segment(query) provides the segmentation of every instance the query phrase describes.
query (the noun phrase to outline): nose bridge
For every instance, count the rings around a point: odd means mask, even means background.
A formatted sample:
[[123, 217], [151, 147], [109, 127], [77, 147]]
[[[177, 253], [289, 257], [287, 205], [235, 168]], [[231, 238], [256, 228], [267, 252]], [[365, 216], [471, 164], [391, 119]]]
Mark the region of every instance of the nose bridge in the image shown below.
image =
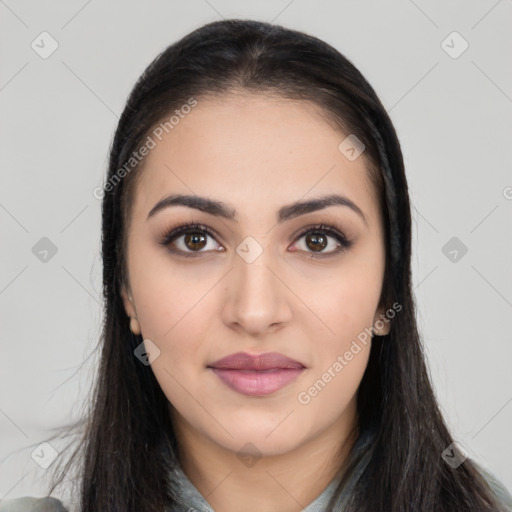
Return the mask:
[[270, 254], [271, 250], [267, 247], [254, 261], [246, 261], [243, 257], [239, 257], [235, 267], [237, 274], [237, 282], [241, 289], [238, 293], [244, 292], [244, 294], [248, 294], [249, 298], [253, 295], [257, 296], [261, 294], [271, 296], [276, 283], [274, 282], [276, 278], [270, 269], [276, 266]]
[[249, 239], [241, 243], [237, 250], [237, 256], [235, 259], [235, 285], [237, 289], [237, 294], [242, 301], [249, 302], [258, 307], [259, 303], [268, 303], [273, 301], [276, 293], [278, 293], [277, 288], [276, 278], [270, 268], [276, 267], [276, 260], [268, 243], [268, 238], [265, 244], [260, 238], [259, 242], [253, 239]]
[[230, 324], [236, 323], [254, 334], [260, 331], [264, 331], [273, 324], [284, 322], [289, 319], [290, 313], [286, 288], [276, 274], [279, 274], [278, 258], [275, 251], [268, 244], [269, 238], [257, 240], [249, 236], [237, 248], [237, 253], [234, 257], [233, 268], [229, 278], [229, 289], [224, 321]]

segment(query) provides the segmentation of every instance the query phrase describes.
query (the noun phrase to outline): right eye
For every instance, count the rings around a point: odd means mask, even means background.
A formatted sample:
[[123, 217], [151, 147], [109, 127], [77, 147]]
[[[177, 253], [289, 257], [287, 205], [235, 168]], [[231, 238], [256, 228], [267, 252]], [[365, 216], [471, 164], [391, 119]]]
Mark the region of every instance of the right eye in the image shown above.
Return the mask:
[[[171, 253], [186, 257], [196, 257], [204, 252], [209, 252], [204, 250], [208, 245], [208, 238], [216, 239], [213, 231], [207, 226], [195, 223], [187, 223], [175, 228], [164, 234], [160, 243], [167, 248]], [[219, 251], [219, 248], [211, 247], [209, 250]]]

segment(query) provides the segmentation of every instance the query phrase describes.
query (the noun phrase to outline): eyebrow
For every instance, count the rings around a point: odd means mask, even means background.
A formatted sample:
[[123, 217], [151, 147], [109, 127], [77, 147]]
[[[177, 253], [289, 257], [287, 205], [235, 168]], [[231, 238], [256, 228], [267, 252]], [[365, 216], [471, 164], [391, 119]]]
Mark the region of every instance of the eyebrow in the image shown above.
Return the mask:
[[[147, 219], [151, 218], [158, 212], [166, 208], [173, 206], [184, 206], [198, 210], [205, 213], [224, 218], [228, 220], [236, 220], [236, 210], [222, 202], [208, 198], [195, 195], [188, 195], [174, 194], [166, 197], [156, 203], [148, 214]], [[346, 197], [335, 194], [331, 194], [323, 197], [291, 203], [280, 208], [277, 213], [277, 222], [282, 223], [286, 221], [302, 215], [324, 209], [331, 206], [345, 206], [351, 209], [361, 217], [367, 225], [367, 220], [362, 210], [352, 201]]]

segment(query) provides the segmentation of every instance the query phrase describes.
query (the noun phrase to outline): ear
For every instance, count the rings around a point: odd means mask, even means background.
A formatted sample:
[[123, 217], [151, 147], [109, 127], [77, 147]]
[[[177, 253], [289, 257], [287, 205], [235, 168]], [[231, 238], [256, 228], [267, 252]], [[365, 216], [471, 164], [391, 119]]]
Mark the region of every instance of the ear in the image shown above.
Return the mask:
[[136, 316], [136, 312], [134, 307], [133, 300], [131, 293], [131, 291], [124, 285], [122, 285], [121, 290], [121, 295], [125, 311], [127, 315], [127, 316], [132, 317]]
[[127, 315], [130, 319], [130, 328], [134, 334], [141, 334], [141, 331], [137, 316], [133, 299], [131, 292], [124, 284], [121, 288], [121, 295], [123, 302], [124, 308]]
[[387, 318], [385, 314], [386, 310], [385, 307], [379, 307], [376, 312], [374, 317], [373, 326], [373, 333], [379, 336], [383, 336], [389, 334], [391, 326], [391, 319]]

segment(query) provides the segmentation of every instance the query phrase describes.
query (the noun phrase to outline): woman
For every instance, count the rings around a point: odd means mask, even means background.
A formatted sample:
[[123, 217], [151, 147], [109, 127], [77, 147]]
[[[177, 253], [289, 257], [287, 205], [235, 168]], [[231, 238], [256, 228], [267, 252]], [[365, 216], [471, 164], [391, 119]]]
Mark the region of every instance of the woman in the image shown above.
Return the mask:
[[[512, 499], [504, 487], [454, 443], [440, 412], [425, 365], [411, 290], [411, 219], [407, 185], [399, 142], [385, 109], [362, 74], [336, 50], [316, 38], [277, 26], [254, 21], [226, 20], [201, 27], [164, 51], [144, 72], [129, 97], [112, 144], [107, 182], [103, 189], [103, 245], [105, 316], [100, 372], [81, 444], [73, 455], [80, 454], [79, 509], [85, 511], [359, 511], [512, 511]], [[61, 503], [27, 498], [5, 504], [1, 511], [60, 510]], [[60, 479], [77, 459], [73, 456]]]

